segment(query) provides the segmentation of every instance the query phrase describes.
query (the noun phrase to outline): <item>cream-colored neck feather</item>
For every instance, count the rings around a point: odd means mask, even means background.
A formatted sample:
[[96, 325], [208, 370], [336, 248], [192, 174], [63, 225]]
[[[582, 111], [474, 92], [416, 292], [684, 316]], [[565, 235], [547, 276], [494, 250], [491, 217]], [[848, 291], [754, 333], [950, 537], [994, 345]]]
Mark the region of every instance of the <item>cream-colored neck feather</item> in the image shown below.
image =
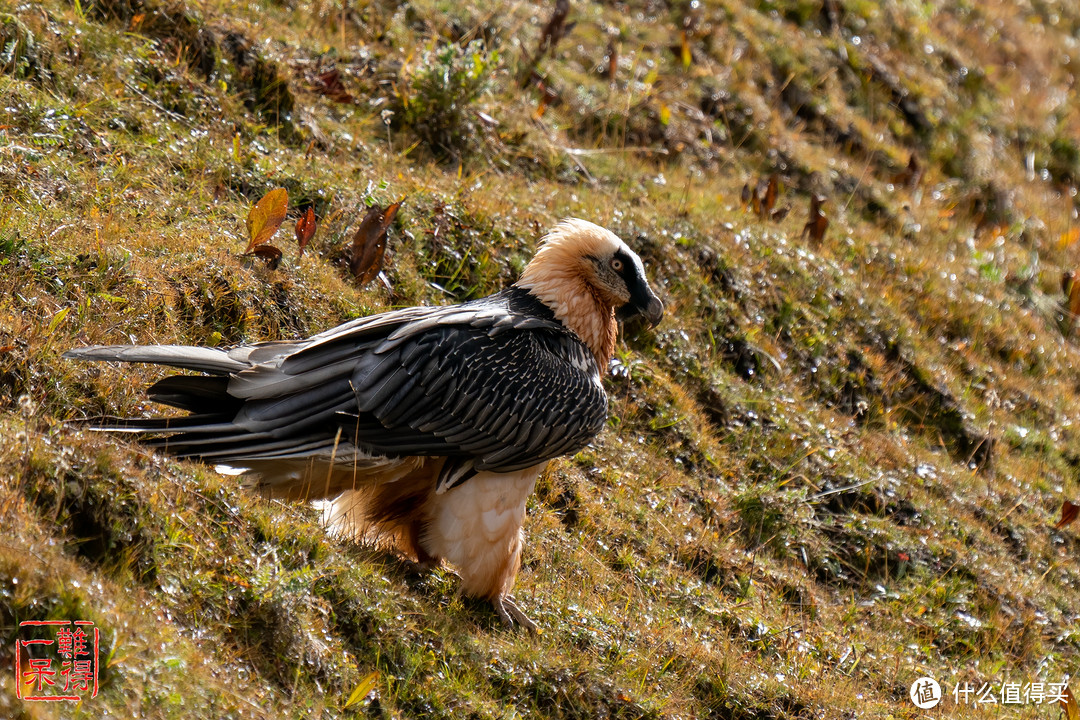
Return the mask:
[[590, 257], [609, 257], [623, 244], [618, 237], [604, 228], [579, 219], [568, 219], [562, 221], [542, 239], [542, 245], [515, 285], [528, 291], [551, 309], [558, 320], [577, 335], [592, 351], [602, 371], [607, 367], [613, 354], [617, 333], [614, 305], [597, 286], [589, 280], [596, 275]]

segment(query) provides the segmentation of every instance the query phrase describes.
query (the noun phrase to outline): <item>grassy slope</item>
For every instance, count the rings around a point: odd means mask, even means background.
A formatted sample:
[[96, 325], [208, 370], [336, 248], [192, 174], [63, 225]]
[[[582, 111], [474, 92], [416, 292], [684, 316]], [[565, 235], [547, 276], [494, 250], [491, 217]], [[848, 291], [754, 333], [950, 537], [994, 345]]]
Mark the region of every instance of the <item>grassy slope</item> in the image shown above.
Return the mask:
[[[83, 706], [18, 706], [10, 673], [0, 673], [0, 714], [18, 717], [335, 717], [367, 674], [378, 671], [374, 693], [345, 711], [380, 717], [915, 717], [906, 688], [925, 672], [944, 682], [1060, 681], [1078, 662], [1076, 536], [1052, 528], [1063, 499], [1077, 496], [1077, 348], [1062, 335], [1059, 278], [1075, 261], [1073, 184], [1080, 176], [1080, 114], [1071, 96], [1080, 16], [1071, 2], [966, 3], [766, 0], [759, 2], [574, 4], [570, 36], [536, 66], [553, 98], [543, 115], [536, 83], [518, 88], [551, 8], [530, 4], [265, 2], [126, 0], [26, 5], [0, 0], [0, 193], [0, 666], [7, 667], [19, 620], [86, 616], [103, 628], [108, 662], [101, 696]], [[486, 608], [455, 598], [455, 577], [445, 569], [418, 577], [391, 556], [326, 538], [312, 509], [259, 502], [210, 471], [62, 425], [73, 416], [148, 410], [140, 392], [155, 370], [78, 367], [58, 357], [69, 346], [106, 342], [232, 343], [304, 335], [388, 306], [458, 301], [512, 282], [542, 229], [568, 213], [605, 223], [639, 247], [671, 312], [655, 332], [631, 331], [617, 350], [610, 429], [586, 452], [553, 465], [529, 507], [528, 547], [516, 594], [545, 631], [537, 637], [505, 631]], [[299, 260], [291, 248], [277, 271], [239, 259], [246, 208], [276, 184], [322, 219], [314, 250]], [[386, 202], [407, 196], [392, 232], [386, 283], [356, 289], [332, 258], [368, 201]], [[788, 218], [766, 223], [741, 209], [740, 185], [778, 170]], [[827, 193], [831, 227], [820, 249], [799, 241], [809, 191]], [[315, 89], [316, 74], [335, 65], [355, 103], [335, 102]], [[914, 150], [926, 171], [917, 188], [889, 185]], [[462, 86], [455, 105], [434, 79], [457, 67]], [[618, 50], [615, 79], [605, 77], [609, 43]], [[479, 37], [487, 44], [445, 54]]]

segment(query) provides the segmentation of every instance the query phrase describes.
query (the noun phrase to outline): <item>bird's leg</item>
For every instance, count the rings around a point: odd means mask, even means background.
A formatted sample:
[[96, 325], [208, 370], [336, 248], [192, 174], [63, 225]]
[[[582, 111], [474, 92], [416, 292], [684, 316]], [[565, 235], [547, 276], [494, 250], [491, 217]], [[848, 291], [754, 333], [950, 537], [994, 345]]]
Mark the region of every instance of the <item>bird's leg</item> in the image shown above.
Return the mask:
[[499, 616], [508, 627], [513, 627], [516, 623], [522, 626], [532, 633], [536, 633], [538, 630], [537, 626], [520, 608], [512, 596], [506, 595], [493, 598], [492, 603]]
[[439, 557], [428, 552], [423, 546], [421, 539], [423, 534], [421, 521], [414, 521], [409, 525], [408, 534], [408, 539], [412, 549], [416, 557], [416, 566], [419, 571], [423, 571], [438, 567], [441, 561]]

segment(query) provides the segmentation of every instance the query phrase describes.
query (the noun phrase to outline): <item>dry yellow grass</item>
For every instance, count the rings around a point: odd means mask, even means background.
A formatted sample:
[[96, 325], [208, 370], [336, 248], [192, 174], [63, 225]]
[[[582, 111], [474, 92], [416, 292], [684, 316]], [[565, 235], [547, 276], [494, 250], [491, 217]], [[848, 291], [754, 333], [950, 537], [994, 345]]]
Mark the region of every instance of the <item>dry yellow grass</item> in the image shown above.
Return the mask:
[[[526, 71], [552, 6], [535, 4], [298, 2], [0, 2], [0, 462], [0, 666], [8, 667], [19, 621], [85, 615], [104, 629], [103, 693], [80, 706], [18, 703], [11, 671], [0, 673], [0, 715], [16, 717], [701, 717], [923, 717], [907, 698], [912, 680], [927, 673], [945, 685], [1061, 681], [1077, 664], [1078, 545], [1073, 527], [1053, 530], [1063, 500], [1078, 497], [1075, 421], [1080, 359], [1061, 306], [1060, 274], [1077, 266], [1075, 190], [1080, 178], [1080, 111], [1069, 101], [1080, 13], [1068, 3], [765, 2], [573, 4], [570, 34], [534, 67], [544, 89]], [[654, 333], [629, 327], [610, 377], [611, 426], [588, 451], [554, 465], [529, 506], [527, 555], [516, 594], [545, 632], [536, 637], [505, 632], [486, 608], [454, 598], [455, 578], [443, 569], [419, 577], [393, 557], [326, 537], [314, 509], [258, 502], [215, 473], [63, 424], [75, 416], [150, 412], [141, 392], [156, 370], [76, 367], [59, 356], [75, 344], [129, 342], [229, 344], [304, 335], [388, 306], [462, 301], [512, 282], [545, 226], [567, 214], [610, 225], [641, 252], [670, 312]], [[288, 218], [275, 242], [286, 254], [277, 271], [241, 258], [248, 207], [272, 187], [287, 187], [293, 208], [313, 206], [321, 224], [311, 248], [298, 260]], [[369, 203], [403, 198], [381, 280], [359, 289], [335, 258]], [[744, 212], [738, 188], [778, 171], [789, 215], [774, 223]], [[810, 192], [827, 193], [828, 232], [820, 248], [799, 242]], [[916, 188], [891, 185], [914, 151], [924, 171]], [[320, 74], [334, 69], [353, 103], [320, 92]], [[952, 718], [985, 714], [948, 697], [939, 711]], [[1023, 703], [1007, 712], [1044, 718], [1050, 707]], [[374, 689], [349, 704], [375, 670]]]

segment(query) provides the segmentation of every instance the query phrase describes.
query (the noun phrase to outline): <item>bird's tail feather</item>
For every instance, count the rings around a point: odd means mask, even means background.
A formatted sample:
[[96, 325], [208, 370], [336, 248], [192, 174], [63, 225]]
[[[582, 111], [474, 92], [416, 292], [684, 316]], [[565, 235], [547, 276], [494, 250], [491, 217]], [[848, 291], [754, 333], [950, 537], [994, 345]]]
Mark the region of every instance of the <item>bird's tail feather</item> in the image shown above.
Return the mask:
[[94, 346], [69, 350], [62, 356], [66, 358], [95, 361], [110, 361], [134, 363], [151, 363], [221, 375], [226, 375], [248, 369], [252, 364], [246, 360], [252, 347], [241, 347], [230, 350], [214, 348], [174, 345], [128, 346]]
[[147, 390], [149, 398], [155, 402], [185, 410], [197, 415], [209, 415], [234, 416], [243, 404], [242, 400], [234, 397], [228, 393], [230, 377], [221, 375], [173, 375], [158, 381]]
[[154, 418], [125, 418], [110, 416], [87, 418], [77, 418], [67, 422], [80, 426], [88, 430], [145, 434], [164, 432], [191, 431], [220, 423], [227, 418], [217, 414], [195, 414], [182, 417]]
[[[99, 346], [69, 350], [64, 357], [83, 360], [158, 364], [201, 372], [206, 375], [174, 375], [158, 381], [147, 390], [150, 400], [193, 413], [183, 417], [159, 418], [96, 418], [78, 421], [85, 428], [142, 435], [141, 441], [179, 458], [196, 458], [243, 473], [244, 483], [268, 497], [293, 500], [328, 500], [326, 522], [339, 535], [376, 539], [423, 559], [412, 518], [432, 491], [443, 462], [441, 458], [369, 456], [354, 445], [348, 437], [361, 431], [344, 411], [352, 401], [351, 377], [337, 368], [314, 368], [302, 377], [289, 373], [273, 389], [273, 396], [251, 398], [267, 390], [261, 386], [248, 388], [253, 379], [242, 372], [292, 350], [297, 344], [267, 343], [228, 350], [185, 346]], [[336, 424], [351, 431], [331, 436], [313, 429]], [[243, 397], [233, 396], [239, 386]], [[311, 435], [302, 431], [313, 427]]]

